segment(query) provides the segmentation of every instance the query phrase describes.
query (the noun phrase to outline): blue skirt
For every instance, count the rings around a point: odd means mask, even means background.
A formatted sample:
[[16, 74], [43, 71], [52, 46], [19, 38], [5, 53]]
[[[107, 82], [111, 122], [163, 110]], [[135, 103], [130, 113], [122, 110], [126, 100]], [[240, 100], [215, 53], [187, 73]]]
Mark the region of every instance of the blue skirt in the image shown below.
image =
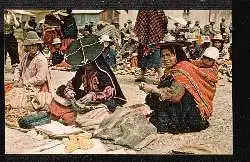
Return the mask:
[[162, 66], [161, 57], [161, 50], [159, 49], [155, 49], [154, 53], [150, 54], [146, 56], [143, 56], [143, 53], [139, 53], [138, 58], [138, 66], [141, 68], [160, 68]]

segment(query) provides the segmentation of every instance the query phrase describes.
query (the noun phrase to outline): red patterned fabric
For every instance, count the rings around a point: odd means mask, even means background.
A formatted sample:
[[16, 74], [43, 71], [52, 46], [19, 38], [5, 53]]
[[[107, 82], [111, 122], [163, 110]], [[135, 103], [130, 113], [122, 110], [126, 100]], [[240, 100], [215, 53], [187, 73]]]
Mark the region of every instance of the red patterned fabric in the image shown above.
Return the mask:
[[52, 119], [58, 120], [61, 119], [66, 123], [70, 125], [74, 125], [76, 121], [76, 112], [75, 112], [69, 107], [64, 106], [58, 103], [53, 99], [49, 107], [49, 109]]
[[70, 46], [73, 41], [74, 43], [74, 39], [70, 38], [66, 38], [68, 39], [63, 39], [62, 41], [62, 45], [60, 50], [61, 50], [64, 54], [65, 52]]
[[60, 38], [56, 30], [50, 29], [48, 29], [44, 31], [44, 35], [43, 37], [44, 45], [45, 43], [48, 47], [51, 53], [54, 53], [55, 51], [54, 46], [52, 45], [54, 37], [55, 38]]
[[203, 117], [208, 118], [212, 115], [213, 109], [213, 100], [215, 93], [216, 89], [216, 85], [218, 78], [218, 66], [216, 65], [210, 68], [203, 68], [199, 67], [199, 63], [197, 62], [192, 63], [187, 61], [183, 61], [175, 65], [175, 66], [171, 71], [175, 80], [183, 85], [194, 98], [195, 101]]
[[136, 22], [135, 24], [134, 31], [138, 38], [139, 38], [139, 42], [143, 44], [158, 43], [164, 38], [164, 30], [166, 27], [167, 23], [167, 19], [163, 10], [140, 10], [137, 16]]
[[83, 75], [82, 78], [84, 86], [87, 92], [92, 94], [92, 101], [96, 103], [98, 103], [109, 100], [110, 99], [114, 96], [114, 93], [115, 89], [111, 86], [107, 86], [102, 90], [101, 91], [100, 83], [99, 79], [102, 79], [97, 76], [97, 72], [87, 75]]

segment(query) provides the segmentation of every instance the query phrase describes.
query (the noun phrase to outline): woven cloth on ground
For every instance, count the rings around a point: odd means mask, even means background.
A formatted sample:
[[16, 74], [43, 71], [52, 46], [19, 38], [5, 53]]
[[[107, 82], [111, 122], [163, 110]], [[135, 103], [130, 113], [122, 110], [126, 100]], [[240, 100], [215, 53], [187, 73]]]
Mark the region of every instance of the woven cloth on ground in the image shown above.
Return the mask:
[[103, 138], [101, 139], [107, 140], [115, 144], [129, 147], [133, 149], [140, 149], [148, 144], [154, 140], [154, 136], [157, 132], [156, 128], [146, 119], [145, 115], [132, 108], [128, 107], [120, 107], [116, 109], [114, 113], [110, 115], [110, 117], [104, 119], [101, 124], [99, 129], [95, 131], [93, 136], [99, 138]]

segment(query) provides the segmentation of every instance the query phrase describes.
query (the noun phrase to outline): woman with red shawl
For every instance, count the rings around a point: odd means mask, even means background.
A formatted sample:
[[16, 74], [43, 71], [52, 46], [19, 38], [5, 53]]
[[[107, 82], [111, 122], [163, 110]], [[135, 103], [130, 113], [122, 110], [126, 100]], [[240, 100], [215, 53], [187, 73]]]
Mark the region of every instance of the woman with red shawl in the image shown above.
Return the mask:
[[162, 78], [158, 86], [155, 86], [144, 83], [140, 84], [140, 89], [149, 94], [146, 97], [146, 104], [148, 104], [153, 111], [149, 121], [157, 127], [158, 132], [162, 132], [179, 133], [200, 131], [209, 127], [209, 122], [206, 120], [212, 115], [213, 109], [212, 103], [215, 94], [218, 71], [218, 66], [215, 61], [218, 59], [219, 55], [218, 49], [211, 47], [207, 48], [200, 60], [187, 61], [185, 54], [178, 45], [169, 44], [163, 48], [162, 53], [163, 63], [166, 67], [165, 73]]

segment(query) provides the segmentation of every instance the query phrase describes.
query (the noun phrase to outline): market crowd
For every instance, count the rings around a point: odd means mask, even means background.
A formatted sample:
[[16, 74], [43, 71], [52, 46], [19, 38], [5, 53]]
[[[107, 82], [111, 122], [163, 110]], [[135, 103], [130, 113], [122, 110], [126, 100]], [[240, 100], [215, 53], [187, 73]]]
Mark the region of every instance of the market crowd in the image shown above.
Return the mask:
[[[168, 30], [168, 18], [162, 10], [140, 10], [134, 23], [129, 19], [121, 28], [116, 20], [110, 23], [104, 22], [90, 22], [81, 28], [77, 27], [71, 9], [63, 11], [53, 11], [45, 16], [44, 21], [37, 23], [33, 15], [26, 24], [22, 25], [20, 21], [11, 10], [4, 10], [4, 17], [5, 61], [8, 53], [10, 57], [14, 78], [11, 84], [6, 85], [5, 93], [10, 93], [14, 88], [33, 87], [36, 93], [52, 94], [50, 69], [76, 71], [75, 76], [69, 79], [67, 83], [58, 87], [45, 108], [44, 101], [35, 111], [46, 111], [51, 119], [63, 121], [66, 125], [75, 125], [78, 113], [90, 112], [99, 107], [105, 108], [109, 113], [113, 113], [118, 107], [122, 107], [127, 101], [120, 86], [115, 74], [121, 69], [127, 69], [131, 71], [139, 68], [140, 72], [134, 82], [140, 82], [138, 88], [146, 93], [145, 103], [153, 111], [145, 115], [156, 128], [158, 132], [178, 133], [200, 131], [209, 127], [209, 119], [213, 112], [213, 101], [216, 90], [216, 82], [224, 77], [228, 77], [228, 81], [232, 81], [232, 25], [227, 25], [223, 17], [220, 22], [210, 21], [208, 25], [201, 26], [198, 21], [187, 21], [186, 25], [176, 22], [173, 29]], [[22, 43], [24, 47], [23, 51], [18, 51], [18, 44], [13, 31], [20, 27], [24, 32], [24, 38]], [[152, 68], [157, 75], [153, 84], [147, 83], [146, 72]], [[85, 46], [90, 48], [94, 45], [91, 51], [85, 51], [86, 55], [82, 58], [83, 51], [79, 52], [79, 49], [84, 50]], [[215, 23], [221, 23], [218, 32], [214, 27]], [[19, 61], [21, 52], [25, 53]], [[82, 45], [82, 41], [87, 44]]]

